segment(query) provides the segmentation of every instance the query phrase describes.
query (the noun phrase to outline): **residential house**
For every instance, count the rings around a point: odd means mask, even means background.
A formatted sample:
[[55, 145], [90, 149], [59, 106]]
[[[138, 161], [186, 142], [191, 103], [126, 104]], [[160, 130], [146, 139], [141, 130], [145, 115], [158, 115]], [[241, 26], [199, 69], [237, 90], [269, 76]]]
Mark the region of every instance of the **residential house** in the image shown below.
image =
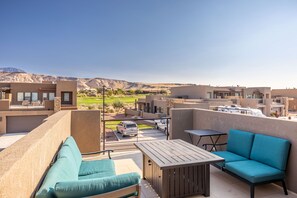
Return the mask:
[[144, 99], [139, 99], [137, 103], [138, 110], [150, 113], [159, 113], [169, 115], [169, 110], [172, 108], [195, 108], [210, 109], [214, 110], [219, 106], [229, 106], [233, 104], [239, 105], [243, 107], [260, 109], [266, 116], [270, 116], [271, 114], [276, 113], [281, 116], [286, 116], [288, 113], [288, 102], [287, 98], [271, 98], [271, 87], [244, 87], [236, 86], [216, 87], [208, 85], [192, 85], [190, 86], [184, 86], [171, 88], [171, 95], [167, 97], [160, 95], [152, 95], [148, 96]]
[[71, 110], [77, 109], [77, 81], [56, 81], [58, 82], [28, 83], [23, 83], [15, 82], [11, 83], [7, 82], [0, 83], [0, 134], [15, 132], [26, 132], [31, 130], [43, 122], [43, 120], [57, 111], [62, 110]]

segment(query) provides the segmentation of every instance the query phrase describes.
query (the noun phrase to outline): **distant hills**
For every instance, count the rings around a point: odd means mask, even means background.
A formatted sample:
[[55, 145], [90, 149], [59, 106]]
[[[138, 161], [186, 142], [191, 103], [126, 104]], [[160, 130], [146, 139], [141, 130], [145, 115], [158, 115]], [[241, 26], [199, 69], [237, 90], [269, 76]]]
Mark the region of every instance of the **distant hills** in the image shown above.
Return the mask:
[[2, 67], [1, 69], [0, 67], [0, 72], [9, 73], [25, 73], [25, 71], [23, 70], [11, 67]]
[[131, 89], [139, 89], [152, 91], [155, 90], [159, 90], [163, 89], [166, 90], [172, 87], [181, 86], [185, 84], [173, 83], [149, 83], [133, 82], [129, 82], [124, 80], [120, 80], [100, 78], [83, 78], [71, 77], [55, 76], [39, 74], [35, 74], [27, 73], [23, 70], [11, 67], [2, 67], [0, 70], [0, 82], [23, 82], [40, 83], [43, 81], [48, 81], [69, 80], [74, 80], [78, 81], [78, 90], [85, 89], [99, 88], [104, 85], [109, 88], [116, 89], [122, 89], [126, 90]]

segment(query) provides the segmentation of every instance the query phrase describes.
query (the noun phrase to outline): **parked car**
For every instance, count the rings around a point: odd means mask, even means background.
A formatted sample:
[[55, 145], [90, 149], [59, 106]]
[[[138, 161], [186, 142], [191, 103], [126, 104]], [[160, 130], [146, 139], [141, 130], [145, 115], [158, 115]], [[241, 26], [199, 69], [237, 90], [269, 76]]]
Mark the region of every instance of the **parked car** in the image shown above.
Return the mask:
[[[166, 132], [167, 130], [167, 120], [165, 119], [158, 119], [160, 120], [155, 120], [155, 128], [162, 131]], [[169, 127], [169, 122], [168, 125]]]
[[121, 123], [117, 125], [117, 132], [122, 134], [123, 137], [128, 136], [137, 136], [138, 132], [138, 127], [136, 123], [131, 121], [121, 121], [123, 122], [119, 122]]

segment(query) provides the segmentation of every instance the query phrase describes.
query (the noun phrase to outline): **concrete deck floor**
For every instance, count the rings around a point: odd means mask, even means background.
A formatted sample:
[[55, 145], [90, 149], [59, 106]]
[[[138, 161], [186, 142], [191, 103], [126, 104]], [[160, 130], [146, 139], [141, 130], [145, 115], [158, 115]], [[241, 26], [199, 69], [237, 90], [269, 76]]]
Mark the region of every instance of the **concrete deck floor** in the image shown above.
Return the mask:
[[[249, 190], [249, 186], [245, 183], [223, 172], [218, 169], [211, 166], [210, 177], [210, 198], [250, 198]], [[116, 173], [120, 174], [132, 172], [137, 172], [142, 176], [142, 155], [140, 151], [136, 150], [130, 150], [132, 151], [119, 152], [115, 152], [111, 154], [112, 158], [115, 162], [116, 169]], [[297, 198], [297, 194], [290, 192], [288, 196], [284, 196], [282, 188], [274, 184], [267, 184], [265, 185], [257, 186], [255, 192], [255, 198], [280, 198], [282, 197], [287, 198]], [[155, 192], [150, 186], [148, 182], [142, 180], [141, 193], [141, 198], [153, 198], [158, 196]], [[193, 196], [193, 197], [201, 198], [205, 196]], [[101, 156], [104, 158], [108, 156]]]

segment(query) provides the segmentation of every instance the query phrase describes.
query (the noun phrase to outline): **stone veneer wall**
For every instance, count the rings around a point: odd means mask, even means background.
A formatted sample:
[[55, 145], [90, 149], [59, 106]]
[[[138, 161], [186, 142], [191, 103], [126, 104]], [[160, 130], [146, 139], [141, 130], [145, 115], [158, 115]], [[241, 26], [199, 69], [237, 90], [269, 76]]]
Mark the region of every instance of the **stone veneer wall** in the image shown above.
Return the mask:
[[[186, 129], [211, 129], [223, 132], [228, 132], [232, 128], [237, 129], [274, 136], [281, 137], [290, 140], [292, 144], [288, 163], [287, 172], [287, 180], [288, 188], [292, 191], [297, 192], [297, 173], [296, 169], [297, 165], [297, 122], [272, 118], [263, 118], [245, 115], [225, 113], [199, 109], [174, 109], [171, 111], [172, 119], [170, 130], [170, 139], [182, 139], [186, 141], [190, 142], [189, 136], [183, 131]], [[205, 141], [201, 141], [201, 145], [202, 144], [207, 142]], [[227, 140], [223, 138], [220, 140], [224, 141]], [[194, 141], [198, 141], [196, 137]]]

